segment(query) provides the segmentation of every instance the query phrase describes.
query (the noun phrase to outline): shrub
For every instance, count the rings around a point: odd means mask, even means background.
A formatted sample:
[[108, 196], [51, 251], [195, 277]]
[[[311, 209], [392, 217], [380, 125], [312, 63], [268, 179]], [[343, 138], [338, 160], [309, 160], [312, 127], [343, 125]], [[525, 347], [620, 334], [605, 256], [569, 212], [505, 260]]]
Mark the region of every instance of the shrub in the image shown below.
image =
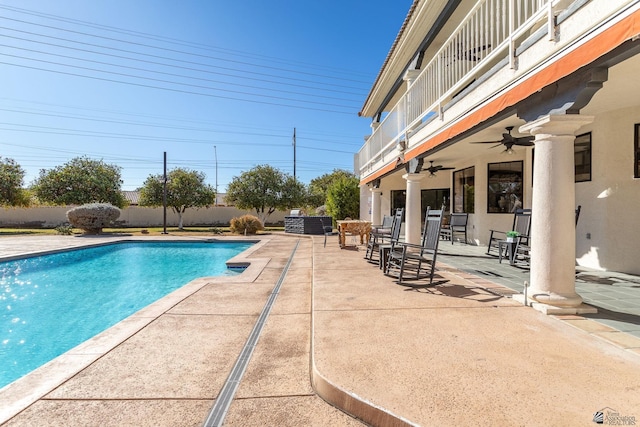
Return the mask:
[[121, 211], [116, 207], [107, 203], [90, 203], [73, 208], [67, 212], [67, 219], [73, 227], [81, 229], [86, 234], [100, 234], [103, 228], [111, 225], [120, 215]]
[[221, 228], [215, 227], [213, 227], [209, 229], [209, 233], [210, 232], [213, 234], [220, 235], [224, 233], [224, 232]]
[[72, 228], [73, 228], [70, 224], [66, 223], [63, 223], [54, 228], [58, 234], [67, 235], [71, 235], [72, 233]]
[[327, 189], [326, 202], [326, 208], [327, 214], [331, 216], [335, 219], [343, 219], [347, 217], [355, 218], [359, 218], [360, 214], [360, 192], [358, 179], [354, 177], [340, 177], [333, 182]]
[[256, 216], [250, 215], [243, 215], [245, 216], [237, 217], [231, 219], [230, 224], [230, 230], [232, 233], [243, 234], [256, 234], [258, 230], [263, 230], [264, 227], [260, 220]]

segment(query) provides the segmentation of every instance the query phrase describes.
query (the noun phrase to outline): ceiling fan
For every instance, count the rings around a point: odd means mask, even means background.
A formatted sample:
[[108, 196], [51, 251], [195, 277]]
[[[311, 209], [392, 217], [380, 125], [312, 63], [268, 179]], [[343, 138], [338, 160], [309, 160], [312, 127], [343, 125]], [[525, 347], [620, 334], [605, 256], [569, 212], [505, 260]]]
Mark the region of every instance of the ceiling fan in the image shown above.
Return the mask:
[[506, 148], [503, 153], [511, 154], [515, 153], [512, 147], [515, 145], [520, 146], [532, 146], [535, 144], [533, 142], [534, 136], [515, 137], [511, 135], [511, 131], [513, 130], [514, 126], [506, 126], [507, 133], [502, 133], [503, 139], [499, 141], [492, 141], [474, 142], [479, 144], [488, 143], [498, 143], [490, 148], [494, 148], [503, 144]]
[[434, 161], [430, 161], [430, 166], [424, 169], [429, 172], [429, 177], [435, 177], [436, 172], [443, 170], [451, 170], [456, 168], [450, 167], [445, 167], [441, 165], [434, 165]]

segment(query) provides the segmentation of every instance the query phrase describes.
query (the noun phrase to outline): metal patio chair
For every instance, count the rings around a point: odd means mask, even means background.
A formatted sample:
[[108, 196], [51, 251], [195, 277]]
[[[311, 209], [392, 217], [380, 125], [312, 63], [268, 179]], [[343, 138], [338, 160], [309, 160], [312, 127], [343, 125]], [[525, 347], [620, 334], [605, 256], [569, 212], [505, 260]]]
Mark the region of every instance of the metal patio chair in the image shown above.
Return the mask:
[[320, 221], [322, 225], [324, 237], [324, 247], [326, 247], [327, 237], [328, 235], [332, 235], [333, 233], [333, 228], [331, 224], [327, 225], [326, 226], [322, 218], [320, 218]]

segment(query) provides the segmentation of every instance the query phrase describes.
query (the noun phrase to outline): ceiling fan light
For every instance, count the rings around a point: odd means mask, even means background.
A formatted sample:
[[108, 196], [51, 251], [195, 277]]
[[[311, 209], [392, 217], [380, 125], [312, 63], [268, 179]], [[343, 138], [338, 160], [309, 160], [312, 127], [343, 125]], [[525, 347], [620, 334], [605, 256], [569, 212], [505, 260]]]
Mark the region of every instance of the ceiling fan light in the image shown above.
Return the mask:
[[512, 147], [510, 147], [505, 150], [505, 152], [506, 154], [511, 155], [515, 154], [515, 152]]

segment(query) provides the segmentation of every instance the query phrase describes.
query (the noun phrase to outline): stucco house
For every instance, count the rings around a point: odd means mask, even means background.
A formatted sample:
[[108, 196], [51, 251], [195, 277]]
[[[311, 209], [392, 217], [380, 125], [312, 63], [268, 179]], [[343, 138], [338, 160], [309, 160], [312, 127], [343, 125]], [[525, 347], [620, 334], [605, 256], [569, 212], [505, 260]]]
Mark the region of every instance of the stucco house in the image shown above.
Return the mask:
[[[378, 223], [396, 207], [406, 208], [405, 240], [418, 243], [426, 205], [469, 214], [469, 238], [473, 244], [486, 245], [491, 229], [510, 227], [516, 205], [532, 209], [530, 294], [538, 302], [571, 310], [582, 305], [574, 284], [576, 264], [590, 268], [640, 274], [640, 226], [640, 77], [640, 1], [633, 0], [414, 0], [359, 114], [371, 118], [372, 133], [355, 156], [355, 169], [361, 180], [361, 216]], [[582, 207], [579, 223], [575, 225], [575, 208]], [[432, 174], [428, 166], [443, 166]]]

